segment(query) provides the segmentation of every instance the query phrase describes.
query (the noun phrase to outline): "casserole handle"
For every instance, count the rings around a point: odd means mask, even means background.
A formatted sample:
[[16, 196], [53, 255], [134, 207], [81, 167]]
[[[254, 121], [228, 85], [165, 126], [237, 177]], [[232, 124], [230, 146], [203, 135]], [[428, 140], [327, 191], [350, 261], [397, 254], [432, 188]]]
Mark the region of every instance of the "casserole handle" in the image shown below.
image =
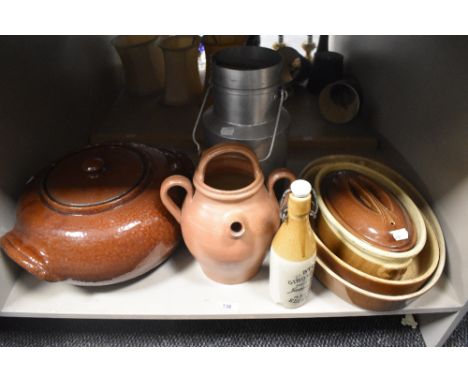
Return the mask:
[[24, 269], [35, 276], [43, 280], [50, 281], [63, 281], [65, 278], [54, 273], [51, 269], [51, 265], [48, 260], [47, 256], [43, 251], [39, 251], [32, 247], [32, 246], [25, 243], [18, 237], [14, 231], [11, 231], [1, 238], [0, 242], [0, 246], [8, 256], [12, 260]]

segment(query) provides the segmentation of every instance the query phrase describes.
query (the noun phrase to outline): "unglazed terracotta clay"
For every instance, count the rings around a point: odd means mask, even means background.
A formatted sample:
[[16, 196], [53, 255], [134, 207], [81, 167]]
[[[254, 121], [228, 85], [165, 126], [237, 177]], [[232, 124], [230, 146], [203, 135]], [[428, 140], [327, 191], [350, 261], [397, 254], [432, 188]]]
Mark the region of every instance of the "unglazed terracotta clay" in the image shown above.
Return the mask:
[[[161, 199], [167, 208], [181, 224], [183, 238], [189, 250], [198, 261], [206, 275], [213, 280], [227, 284], [236, 284], [249, 280], [258, 272], [272, 239], [280, 224], [278, 203], [273, 188], [276, 182], [281, 179], [295, 180], [294, 174], [286, 169], [277, 169], [270, 174], [266, 188], [264, 184], [264, 177], [255, 153], [246, 146], [238, 144], [221, 144], [212, 147], [203, 153], [192, 183], [188, 178], [181, 176], [172, 176], [166, 179], [161, 186]], [[178, 186], [182, 187], [188, 192], [181, 210], [168, 195], [169, 189]]]
[[[1, 239], [0, 243], [6, 254], [22, 267], [39, 278], [49, 281], [67, 280], [76, 284], [102, 285], [125, 281], [143, 274], [158, 265], [168, 257], [179, 241], [180, 237], [179, 227], [161, 203], [159, 192], [161, 182], [168, 176], [174, 174], [192, 174], [193, 167], [189, 159], [183, 155], [170, 150], [162, 150], [134, 144], [109, 144], [92, 146], [64, 158], [52, 165], [30, 180], [19, 202], [15, 227]], [[180, 196], [172, 195], [180, 201]]]

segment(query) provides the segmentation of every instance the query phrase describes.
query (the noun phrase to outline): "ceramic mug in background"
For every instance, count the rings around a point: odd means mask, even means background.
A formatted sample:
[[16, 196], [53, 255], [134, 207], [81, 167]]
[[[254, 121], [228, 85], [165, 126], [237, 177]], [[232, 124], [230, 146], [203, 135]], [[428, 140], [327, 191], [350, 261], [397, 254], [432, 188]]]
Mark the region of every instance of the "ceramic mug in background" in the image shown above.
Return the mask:
[[319, 107], [320, 113], [324, 119], [332, 123], [339, 124], [344, 124], [353, 120], [359, 112], [361, 107], [361, 98], [358, 84], [355, 80], [349, 79], [337, 81], [328, 85], [320, 92], [319, 99]]

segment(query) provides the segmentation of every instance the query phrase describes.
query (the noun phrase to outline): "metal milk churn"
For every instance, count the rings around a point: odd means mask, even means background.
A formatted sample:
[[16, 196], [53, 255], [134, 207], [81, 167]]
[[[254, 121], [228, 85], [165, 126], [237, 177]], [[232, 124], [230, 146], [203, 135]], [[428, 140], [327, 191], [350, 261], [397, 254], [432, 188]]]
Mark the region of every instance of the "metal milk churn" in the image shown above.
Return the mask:
[[213, 97], [213, 104], [203, 114], [202, 118], [203, 133], [205, 145], [210, 146], [223, 142], [233, 142], [245, 144], [251, 147], [257, 155], [264, 173], [268, 175], [274, 168], [285, 166], [287, 157], [287, 135], [290, 118], [289, 114], [283, 105], [286, 94], [281, 86], [282, 58], [276, 51], [266, 48], [254, 46], [227, 47], [213, 55], [211, 84], [207, 92], [193, 132], [194, 143], [201, 149], [194, 135], [210, 90]]

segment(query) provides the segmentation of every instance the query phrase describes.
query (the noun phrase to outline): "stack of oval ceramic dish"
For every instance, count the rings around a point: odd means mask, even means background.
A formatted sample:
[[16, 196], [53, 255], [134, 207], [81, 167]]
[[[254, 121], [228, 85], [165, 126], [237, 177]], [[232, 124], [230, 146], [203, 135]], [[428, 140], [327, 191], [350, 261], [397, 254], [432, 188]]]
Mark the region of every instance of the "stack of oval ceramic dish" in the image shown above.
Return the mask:
[[309, 164], [299, 176], [310, 181], [316, 190], [320, 213], [315, 223], [316, 238], [318, 245], [318, 263], [316, 274], [322, 283], [342, 298], [363, 308], [375, 310], [391, 310], [400, 308], [432, 288], [441, 276], [445, 262], [445, 246], [441, 228], [428, 204], [407, 180], [387, 166], [367, 158], [345, 155], [335, 155], [321, 158]]

